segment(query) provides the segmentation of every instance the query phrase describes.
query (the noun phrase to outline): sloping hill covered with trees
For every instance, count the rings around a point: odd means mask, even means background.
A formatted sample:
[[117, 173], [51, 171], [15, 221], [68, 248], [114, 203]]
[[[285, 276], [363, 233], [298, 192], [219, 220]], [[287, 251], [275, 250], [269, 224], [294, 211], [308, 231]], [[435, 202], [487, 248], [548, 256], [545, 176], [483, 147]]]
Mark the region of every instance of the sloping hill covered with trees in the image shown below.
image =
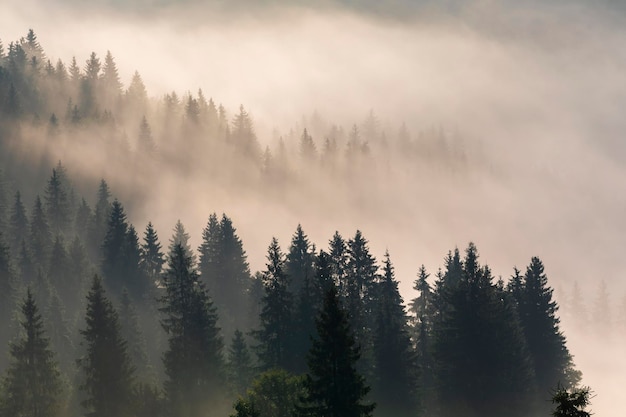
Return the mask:
[[0, 49], [0, 308], [0, 370], [4, 376], [0, 397], [0, 412], [5, 416], [152, 416], [191, 417], [228, 415], [273, 417], [292, 416], [549, 416], [552, 391], [559, 385], [573, 389], [581, 380], [561, 330], [557, 304], [540, 258], [533, 257], [525, 271], [514, 270], [510, 279], [496, 278], [487, 264], [480, 262], [476, 246], [470, 243], [464, 251], [452, 249], [439, 270], [430, 273], [416, 262], [415, 298], [403, 301], [390, 253], [375, 256], [360, 229], [348, 238], [337, 232], [326, 242], [312, 242], [300, 225], [286, 245], [271, 238], [263, 270], [254, 273], [232, 217], [206, 212], [207, 222], [196, 249], [182, 221], [175, 223], [169, 240], [150, 223], [138, 230], [129, 219], [126, 201], [151, 216], [141, 198], [165, 176], [174, 173], [184, 179], [203, 175], [217, 191], [239, 193], [260, 199], [280, 199], [293, 206], [333, 207], [336, 198], [359, 199], [365, 192], [378, 195], [365, 210], [396, 201], [385, 193], [389, 183], [418, 181], [426, 170], [438, 170], [450, 178], [464, 177], [467, 158], [460, 135], [434, 129], [413, 136], [404, 125], [388, 136], [372, 111], [360, 127], [343, 128], [312, 116], [309, 127], [277, 137], [275, 143], [262, 146], [251, 117], [242, 106], [230, 118], [226, 109], [202, 93], [168, 94], [159, 99], [150, 98], [138, 72], [124, 89], [111, 53], [101, 60], [94, 52], [84, 65], [49, 60], [32, 29], [27, 36]]

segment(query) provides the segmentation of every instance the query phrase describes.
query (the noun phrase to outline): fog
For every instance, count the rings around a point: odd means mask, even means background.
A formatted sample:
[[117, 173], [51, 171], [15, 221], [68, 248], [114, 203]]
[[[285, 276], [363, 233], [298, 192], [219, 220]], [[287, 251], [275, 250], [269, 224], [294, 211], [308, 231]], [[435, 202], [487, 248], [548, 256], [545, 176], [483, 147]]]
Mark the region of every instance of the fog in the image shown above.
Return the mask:
[[[133, 188], [125, 189], [123, 173], [107, 169], [107, 161], [93, 151], [92, 160], [65, 147], [55, 151], [73, 176], [110, 177], [114, 192], [131, 207], [130, 218], [140, 228], [152, 219], [164, 242], [179, 217], [190, 232], [195, 247], [210, 212], [225, 212], [232, 217], [247, 251], [252, 270], [262, 269], [267, 245], [275, 234], [285, 249], [298, 222], [321, 249], [337, 229], [347, 238], [361, 228], [379, 260], [389, 248], [406, 301], [414, 297], [411, 287], [421, 263], [434, 275], [448, 249], [475, 241], [484, 261], [506, 280], [515, 266], [523, 269], [533, 255], [542, 257], [559, 303], [564, 304], [577, 280], [590, 305], [601, 279], [607, 282], [615, 308], [613, 334], [608, 344], [597, 333], [577, 331], [573, 319], [563, 316], [563, 327], [584, 382], [596, 392], [592, 409], [598, 416], [621, 416], [615, 404], [626, 367], [623, 357], [625, 328], [616, 309], [626, 289], [621, 261], [626, 233], [626, 168], [626, 119], [623, 115], [626, 104], [626, 28], [618, 24], [624, 8], [607, 2], [593, 7], [582, 2], [553, 2], [514, 7], [507, 2], [477, 1], [440, 8], [427, 4], [404, 13], [371, 8], [342, 7], [329, 2], [321, 8], [289, 7], [275, 2], [266, 6], [216, 7], [193, 2], [141, 2], [133, 7], [118, 8], [114, 1], [95, 6], [75, 6], [69, 1], [5, 1], [0, 4], [0, 38], [7, 44], [33, 27], [49, 58], [69, 62], [74, 55], [81, 66], [93, 50], [101, 57], [110, 49], [127, 87], [135, 70], [139, 71], [151, 97], [158, 99], [170, 91], [195, 93], [200, 87], [206, 96], [225, 106], [230, 120], [242, 103], [252, 116], [260, 143], [273, 147], [293, 129], [296, 140], [304, 127], [310, 128], [313, 113], [348, 130], [354, 124], [360, 125], [372, 109], [386, 135], [393, 136], [404, 121], [413, 134], [437, 128], [460, 136], [467, 164], [454, 173], [438, 169], [436, 161], [421, 161], [416, 175], [379, 185], [375, 190], [385, 195], [371, 195], [368, 190], [350, 190], [350, 197], [333, 194], [342, 189], [313, 183], [314, 193], [303, 195], [291, 188], [279, 199], [208, 183], [199, 169], [190, 175], [164, 170], [158, 173], [143, 201], [132, 201]], [[325, 140], [321, 132], [313, 137], [319, 150]]]

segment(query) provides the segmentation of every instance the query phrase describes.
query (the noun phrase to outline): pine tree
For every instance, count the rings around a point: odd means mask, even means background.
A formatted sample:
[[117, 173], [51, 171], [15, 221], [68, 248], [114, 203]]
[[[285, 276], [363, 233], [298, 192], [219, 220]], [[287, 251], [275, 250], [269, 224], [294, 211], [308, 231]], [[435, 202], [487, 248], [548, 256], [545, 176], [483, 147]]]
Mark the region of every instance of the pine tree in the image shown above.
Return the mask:
[[29, 224], [25, 207], [21, 200], [21, 195], [19, 191], [15, 195], [15, 201], [11, 211], [9, 222], [9, 231], [11, 238], [10, 244], [13, 254], [16, 255], [21, 248], [21, 243], [26, 239], [28, 239], [28, 228]]
[[[560, 321], [557, 316], [558, 306], [553, 299], [553, 289], [549, 287], [543, 264], [539, 258], [533, 257], [522, 279], [521, 288], [518, 288], [518, 273], [513, 276], [510, 285], [512, 295], [517, 301], [519, 314], [526, 341], [534, 369], [536, 383], [540, 400], [549, 400], [550, 393], [557, 384], [561, 384], [567, 388], [576, 386], [580, 378], [579, 373], [574, 370], [571, 356], [566, 346], [566, 340], [560, 329]], [[542, 413], [549, 411], [545, 401], [538, 401]]]
[[4, 394], [2, 404], [3, 415], [10, 416], [49, 417], [60, 416], [63, 409], [63, 390], [60, 373], [52, 351], [50, 347], [50, 341], [45, 335], [43, 319], [33, 297], [32, 292], [28, 288], [26, 297], [21, 308], [24, 320], [20, 322], [24, 333], [10, 345], [11, 363], [3, 382]]
[[158, 236], [151, 222], [149, 222], [144, 233], [143, 243], [141, 247], [141, 267], [149, 282], [155, 287], [160, 279], [163, 264], [165, 263], [164, 255], [161, 250], [161, 245], [159, 241]]
[[91, 253], [92, 259], [96, 259], [99, 261], [101, 246], [107, 233], [108, 225], [111, 215], [112, 206], [109, 201], [111, 194], [108, 185], [104, 179], [101, 179], [97, 193], [97, 200], [93, 214], [93, 218], [91, 228], [90, 239], [88, 247]]
[[102, 281], [99, 277], [95, 276], [87, 298], [86, 328], [80, 331], [84, 341], [85, 354], [79, 361], [79, 366], [83, 373], [83, 382], [81, 386], [86, 398], [82, 403], [88, 416], [97, 417], [108, 417], [112, 416], [123, 417], [132, 415], [133, 387], [133, 378], [134, 370], [131, 364], [126, 341], [122, 339], [118, 313], [106, 296]]
[[190, 236], [187, 232], [184, 226], [180, 220], [177, 221], [174, 227], [172, 236], [169, 241], [168, 252], [168, 256], [172, 256], [177, 246], [182, 246], [187, 255], [191, 257], [194, 267], [195, 265], [195, 253], [194, 255], [189, 242]]
[[281, 368], [291, 371], [293, 367], [291, 345], [293, 326], [293, 297], [289, 290], [289, 279], [284, 270], [285, 266], [285, 260], [276, 238], [273, 238], [268, 250], [266, 269], [263, 274], [265, 293], [262, 300], [262, 310], [260, 316], [260, 329], [254, 332], [258, 344], [256, 348], [258, 356], [264, 369]]
[[347, 246], [345, 241], [340, 234], [336, 231], [329, 243], [330, 247], [329, 246], [330, 263], [332, 271], [333, 280], [337, 288], [339, 295], [343, 300], [347, 295], [347, 291], [348, 285], [347, 281], [348, 261], [348, 255]]
[[314, 248], [310, 243], [300, 224], [299, 224], [292, 238], [291, 245], [286, 259], [285, 268], [286, 273], [290, 278], [290, 291], [294, 294], [299, 294], [306, 281], [312, 279], [313, 273], [313, 266], [315, 258]]
[[253, 375], [253, 366], [252, 359], [243, 334], [240, 330], [236, 330], [232, 339], [228, 354], [228, 365], [230, 385], [236, 394], [243, 395], [251, 384]]
[[249, 325], [247, 316], [248, 304], [248, 289], [250, 285], [250, 273], [245, 252], [241, 240], [237, 235], [231, 219], [224, 215], [219, 223], [215, 212], [209, 216], [208, 222], [202, 233], [202, 243], [199, 248], [200, 258], [199, 268], [203, 279], [214, 299], [217, 307], [222, 314], [221, 322], [226, 334], [230, 334], [237, 328]]
[[303, 400], [304, 406], [298, 407], [301, 414], [312, 417], [364, 417], [372, 415], [375, 405], [363, 403], [370, 389], [366, 384], [364, 377], [357, 372], [357, 363], [360, 357], [360, 350], [351, 331], [346, 312], [341, 308], [336, 289], [332, 287], [325, 296], [323, 308], [317, 320], [317, 337], [314, 341], [308, 359], [309, 371], [306, 376], [305, 385], [307, 392]]
[[72, 275], [69, 257], [62, 238], [63, 237], [57, 236], [53, 245], [48, 263], [47, 276], [50, 283], [57, 292], [65, 304], [75, 297], [77, 288], [80, 288], [79, 281]]
[[377, 400], [379, 412], [383, 414], [398, 416], [414, 416], [417, 410], [416, 373], [416, 361], [409, 334], [408, 321], [400, 294], [392, 263], [387, 251], [384, 261], [384, 274], [379, 286], [374, 317], [376, 322], [373, 340], [375, 378], [373, 386], [373, 397]]
[[69, 199], [65, 185], [63, 182], [62, 174], [57, 169], [53, 169], [45, 191], [45, 203], [46, 215], [50, 225], [53, 234], [58, 234], [67, 232], [69, 227], [70, 213], [70, 208]]
[[[14, 307], [15, 287], [15, 274], [9, 248], [4, 241], [4, 237], [0, 231], [0, 346], [2, 346], [0, 352], [4, 352], [4, 348], [8, 345], [11, 333], [11, 319]], [[6, 363], [6, 355], [0, 353], [0, 369], [5, 369]]]
[[[413, 289], [419, 292], [419, 296], [412, 300], [410, 307], [413, 317], [413, 335], [416, 353], [418, 381], [417, 385], [420, 392], [421, 409], [426, 412], [431, 411], [434, 385], [432, 375], [433, 371], [432, 346], [432, 327], [434, 319], [433, 292], [428, 280], [429, 276], [424, 265], [419, 268], [418, 278], [414, 283]], [[437, 274], [441, 276], [441, 270]]]
[[127, 290], [123, 289], [120, 303], [119, 314], [121, 325], [121, 336], [127, 342], [129, 358], [134, 365], [136, 369], [137, 376], [142, 379], [147, 380], [149, 376], [150, 370], [148, 361], [146, 340], [140, 327], [138, 314], [133, 304], [130, 296]]
[[591, 390], [587, 387], [569, 390], [561, 386], [560, 385], [552, 397], [552, 403], [556, 404], [556, 408], [552, 414], [553, 417], [591, 417], [592, 413], [585, 410], [589, 405], [590, 403]]
[[128, 225], [123, 207], [119, 201], [115, 200], [112, 204], [107, 230], [102, 245], [102, 269], [107, 287], [119, 296], [127, 278], [127, 269], [125, 263], [125, 253], [124, 251], [127, 246], [128, 232]]
[[146, 155], [151, 155], [155, 152], [156, 146], [153, 139], [151, 129], [149, 125], [145, 116], [143, 116], [140, 125], [138, 140], [137, 149], [139, 153]]
[[54, 289], [50, 288], [48, 297], [49, 301], [47, 306], [44, 311], [46, 319], [46, 331], [49, 336], [52, 350], [57, 353], [59, 365], [64, 374], [73, 375], [75, 371], [75, 367], [76, 351], [74, 341], [72, 337], [73, 333], [71, 324], [70, 324], [62, 301]]
[[[495, 285], [489, 267], [479, 265], [477, 249], [471, 242], [467, 249], [460, 278], [457, 283], [445, 282], [449, 277], [442, 276], [443, 284], [438, 295], [438, 302], [441, 307], [433, 325], [433, 353], [435, 361], [434, 371], [440, 415], [444, 417], [461, 415], [469, 417], [491, 415], [527, 416], [531, 409], [531, 400], [535, 394], [532, 368], [523, 333], [514, 303], [501, 288]], [[461, 263], [455, 260], [453, 264]]]
[[91, 209], [83, 197], [77, 209], [75, 218], [74, 223], [74, 229], [78, 237], [84, 242], [88, 240], [89, 229], [91, 225], [90, 222], [92, 218], [92, 213]]
[[222, 356], [223, 342], [217, 326], [218, 317], [206, 290], [200, 281], [189, 252], [178, 242], [171, 250], [168, 259], [168, 267], [163, 276], [163, 283], [165, 287], [165, 294], [161, 300], [162, 306], [161, 311], [164, 315], [161, 323], [168, 336], [169, 346], [163, 357], [166, 376], [165, 389], [168, 406], [168, 411], [171, 416], [184, 416], [195, 417], [205, 415], [206, 410], [223, 392], [223, 361]]
[[32, 216], [30, 224], [30, 245], [34, 263], [41, 266], [46, 265], [46, 263], [49, 258], [49, 252], [52, 246], [52, 239], [50, 230], [46, 215], [44, 211], [41, 199], [37, 195], [35, 202], [34, 208], [32, 212]]

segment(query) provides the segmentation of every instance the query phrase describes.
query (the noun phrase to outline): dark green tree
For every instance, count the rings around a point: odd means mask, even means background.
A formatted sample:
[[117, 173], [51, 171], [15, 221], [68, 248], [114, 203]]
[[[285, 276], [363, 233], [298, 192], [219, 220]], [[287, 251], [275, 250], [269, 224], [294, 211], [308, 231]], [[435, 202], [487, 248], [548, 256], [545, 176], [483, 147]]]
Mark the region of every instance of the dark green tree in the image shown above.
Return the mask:
[[289, 250], [286, 257], [285, 270], [286, 274], [290, 277], [290, 291], [294, 294], [299, 294], [306, 281], [311, 281], [314, 273], [315, 249], [310, 243], [300, 224], [299, 224], [293, 236]]
[[580, 373], [574, 370], [572, 358], [566, 346], [566, 339], [560, 329], [560, 321], [557, 316], [558, 306], [553, 299], [553, 290], [549, 287], [543, 264], [539, 258], [533, 257], [519, 285], [519, 274], [515, 274], [509, 284], [510, 291], [518, 306], [519, 315], [533, 365], [539, 397], [538, 404], [542, 412], [548, 412], [549, 408], [545, 404], [550, 397], [550, 392], [558, 383], [567, 388], [575, 387], [580, 379]]
[[409, 333], [408, 320], [398, 288], [398, 284], [390, 258], [387, 251], [384, 258], [383, 276], [379, 286], [374, 314], [375, 324], [373, 336], [374, 367], [373, 396], [377, 403], [379, 412], [383, 415], [406, 416], [414, 416], [417, 410], [416, 361]]
[[434, 373], [440, 413], [442, 417], [463, 415], [469, 417], [491, 415], [525, 416], [532, 411], [532, 400], [535, 394], [532, 366], [527, 350], [526, 343], [514, 303], [500, 287], [494, 284], [490, 269], [478, 263], [478, 252], [471, 242], [466, 251], [461, 277], [457, 283], [447, 282], [444, 274], [441, 289], [437, 296], [441, 307], [433, 324], [433, 337]]
[[228, 354], [228, 369], [230, 384], [235, 393], [242, 396], [250, 386], [253, 376], [253, 365], [251, 356], [242, 331], [236, 330], [232, 339]]
[[106, 235], [111, 214], [112, 207], [109, 201], [111, 194], [108, 185], [104, 179], [101, 179], [97, 193], [97, 199], [93, 214], [90, 237], [91, 237], [88, 247], [92, 258], [100, 261], [101, 249], [102, 242], [103, 242]]
[[65, 184], [63, 184], [63, 176], [58, 169], [52, 169], [52, 175], [47, 184], [45, 191], [45, 203], [46, 215], [50, 225], [53, 234], [59, 234], [68, 232], [70, 222], [70, 203]]
[[351, 331], [346, 312], [341, 307], [336, 288], [332, 287], [325, 296], [323, 307], [317, 320], [317, 336], [313, 343], [308, 359], [309, 370], [306, 376], [305, 383], [306, 393], [303, 399], [304, 406], [298, 407], [301, 415], [313, 417], [362, 417], [371, 416], [376, 404], [366, 404], [366, 398], [370, 390], [365, 381], [364, 377], [357, 372], [357, 363], [360, 357], [360, 350]]
[[281, 368], [290, 371], [293, 367], [291, 346], [292, 342], [293, 320], [293, 296], [289, 290], [289, 279], [285, 272], [285, 259], [276, 238], [273, 238], [268, 250], [266, 269], [263, 274], [265, 293], [262, 300], [262, 310], [260, 316], [260, 328], [253, 333], [258, 343], [256, 347], [257, 353], [264, 369]]
[[127, 343], [123, 340], [118, 314], [107, 297], [101, 279], [95, 275], [87, 297], [86, 328], [80, 331], [83, 338], [83, 346], [85, 353], [78, 362], [83, 374], [83, 381], [81, 386], [86, 398], [82, 403], [87, 416], [98, 417], [105, 417], [116, 416], [121, 417], [132, 416], [134, 371], [128, 352]]
[[343, 300], [347, 295], [348, 284], [347, 282], [348, 260], [348, 252], [346, 243], [340, 234], [336, 231], [329, 243], [329, 247], [330, 263], [332, 271], [333, 280], [337, 288], [339, 295]]
[[28, 288], [26, 297], [22, 304], [21, 308], [23, 319], [20, 323], [22, 328], [22, 333], [19, 338], [10, 344], [11, 363], [3, 382], [2, 412], [4, 416], [27, 417], [51, 417], [60, 416], [64, 406], [63, 389], [60, 373], [51, 348], [49, 339], [45, 335], [43, 319], [33, 297], [32, 292]]
[[34, 208], [32, 212], [32, 216], [30, 224], [30, 247], [33, 261], [35, 265], [42, 266], [46, 265], [49, 258], [49, 253], [52, 246], [52, 238], [48, 221], [40, 198], [37, 195], [35, 202]]
[[199, 280], [199, 276], [194, 267], [190, 253], [178, 242], [170, 252], [167, 268], [163, 276], [163, 284], [165, 288], [165, 295], [161, 298], [163, 318], [161, 323], [168, 336], [168, 348], [163, 357], [166, 375], [165, 388], [169, 415], [174, 416], [187, 416], [191, 417], [204, 416], [206, 411], [224, 392], [224, 374], [222, 353], [223, 343], [217, 324], [218, 316], [205, 288]]
[[147, 348], [146, 341], [139, 323], [139, 317], [132, 300], [127, 290], [123, 289], [120, 303], [119, 314], [121, 325], [121, 336], [127, 343], [129, 356], [136, 369], [136, 373], [139, 378], [144, 380], [148, 380], [150, 375], [151, 370], [148, 361]]
[[589, 406], [591, 393], [590, 389], [587, 387], [578, 388], [569, 390], [562, 386], [559, 386], [552, 398], [552, 403], [557, 405], [552, 414], [553, 417], [589, 417], [593, 414], [585, 409]]
[[156, 286], [160, 279], [163, 264], [165, 263], [164, 255], [162, 252], [162, 247], [159, 241], [157, 233], [151, 222], [149, 222], [144, 233], [143, 243], [141, 246], [141, 267], [142, 271], [146, 276], [151, 285]]
[[13, 255], [17, 255], [20, 251], [22, 242], [28, 239], [28, 232], [29, 224], [28, 219], [24, 205], [21, 199], [21, 195], [18, 190], [15, 195], [15, 200], [10, 214], [9, 223], [9, 233], [11, 240], [9, 243], [11, 247]]

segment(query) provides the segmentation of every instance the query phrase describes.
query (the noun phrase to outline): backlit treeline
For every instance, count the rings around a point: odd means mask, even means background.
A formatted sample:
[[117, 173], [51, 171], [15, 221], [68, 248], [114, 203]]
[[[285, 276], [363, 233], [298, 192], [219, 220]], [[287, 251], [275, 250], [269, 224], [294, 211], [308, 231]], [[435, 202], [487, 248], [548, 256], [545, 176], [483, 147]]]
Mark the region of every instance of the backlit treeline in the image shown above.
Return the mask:
[[231, 218], [210, 213], [198, 248], [192, 248], [182, 221], [175, 225], [168, 245], [164, 245], [150, 222], [140, 234], [128, 220], [122, 203], [113, 198], [104, 179], [90, 202], [76, 195], [64, 166], [56, 165], [42, 194], [28, 208], [17, 191], [2, 221], [0, 253], [3, 363], [2, 408], [5, 415], [190, 416], [227, 415], [235, 400], [238, 415], [283, 416], [298, 414], [323, 416], [335, 407], [344, 415], [378, 415], [383, 416], [530, 415], [548, 413], [550, 393], [559, 384], [575, 386], [580, 380], [559, 327], [556, 304], [541, 261], [534, 257], [524, 271], [514, 270], [509, 280], [495, 279], [488, 266], [479, 262], [477, 248], [470, 243], [463, 253], [456, 249], [446, 255], [442, 268], [431, 275], [425, 268], [416, 266], [415, 295], [406, 308], [399, 291], [391, 257], [387, 252], [377, 261], [361, 231], [346, 239], [337, 231], [323, 248], [312, 243], [299, 225], [284, 250], [274, 237], [268, 247], [266, 268], [252, 275], [242, 243]]
[[[430, 272], [416, 260], [415, 297], [405, 302], [400, 295], [391, 254], [371, 254], [368, 241], [359, 230], [348, 236], [337, 232], [326, 242], [312, 243], [299, 225], [288, 243], [269, 238], [265, 269], [252, 272], [232, 217], [208, 213], [205, 228], [188, 232], [179, 220], [165, 239], [151, 222], [137, 230], [126, 211], [169, 174], [181, 174], [181, 178], [208, 178], [222, 190], [289, 201], [299, 209], [314, 201], [322, 212], [325, 201], [380, 194], [380, 204], [394, 204], [384, 192], [390, 181], [412, 183], [426, 170], [462, 171], [467, 157], [460, 136], [436, 128], [412, 137], [405, 125], [388, 135], [372, 112], [362, 124], [346, 128], [326, 122], [317, 114], [261, 145], [251, 118], [242, 105], [233, 116], [201, 92], [150, 99], [138, 73], [124, 89], [111, 53], [102, 61], [94, 52], [84, 64], [49, 61], [32, 30], [24, 38], [0, 48], [0, 343], [1, 409], [2, 416], [152, 416], [183, 417], [218, 416], [431, 416], [548, 415], [551, 392], [559, 384], [572, 388], [580, 379], [560, 329], [556, 303], [539, 258], [506, 280], [496, 279], [473, 245], [447, 253], [441, 269]], [[199, 247], [191, 247], [190, 233], [201, 237]], [[571, 304], [584, 303], [574, 289]], [[145, 207], [148, 218], [158, 209]]]

